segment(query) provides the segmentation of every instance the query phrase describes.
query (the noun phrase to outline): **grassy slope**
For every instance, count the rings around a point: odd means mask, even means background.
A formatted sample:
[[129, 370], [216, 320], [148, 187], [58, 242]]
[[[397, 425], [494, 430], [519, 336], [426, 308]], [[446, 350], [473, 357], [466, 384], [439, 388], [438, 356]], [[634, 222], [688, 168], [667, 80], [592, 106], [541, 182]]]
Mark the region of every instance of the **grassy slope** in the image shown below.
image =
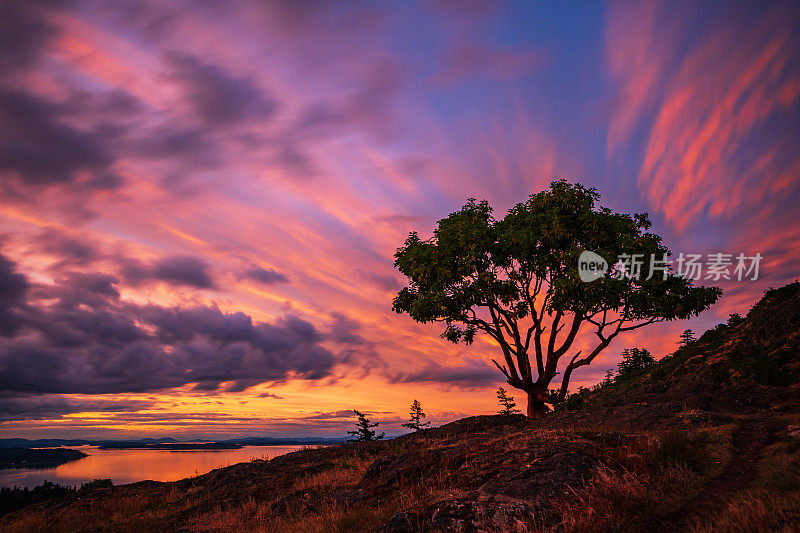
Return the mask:
[[174, 483], [146, 482], [88, 492], [27, 508], [0, 519], [1, 531], [154, 531], [171, 530], [356, 531], [365, 530], [402, 531], [470, 529], [499, 530], [635, 531], [652, 530], [794, 531], [800, 528], [800, 392], [798, 385], [800, 342], [800, 283], [767, 293], [740, 324], [712, 329], [698, 341], [638, 375], [591, 394], [578, 410], [558, 412], [539, 422], [517, 417], [474, 417], [391, 441], [302, 450], [273, 460], [244, 463]]

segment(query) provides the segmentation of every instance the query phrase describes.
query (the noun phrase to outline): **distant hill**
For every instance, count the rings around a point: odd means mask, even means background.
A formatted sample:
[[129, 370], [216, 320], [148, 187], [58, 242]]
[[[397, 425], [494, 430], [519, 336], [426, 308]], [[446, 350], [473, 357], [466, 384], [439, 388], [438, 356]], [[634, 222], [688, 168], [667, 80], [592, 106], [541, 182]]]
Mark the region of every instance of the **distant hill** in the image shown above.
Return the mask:
[[[187, 442], [170, 437], [152, 438], [116, 440], [62, 439], [26, 439], [22, 438], [0, 439], [0, 448], [14, 447], [29, 448], [39, 448], [88, 445], [109, 448], [132, 448], [150, 445], [183, 443]], [[215, 444], [225, 444], [245, 446], [323, 445], [339, 443], [347, 439], [341, 438], [309, 437], [290, 438], [274, 437], [242, 437], [238, 438], [210, 441]]]
[[33, 449], [18, 447], [8, 447], [4, 448], [0, 448], [0, 469], [17, 468], [29, 468], [33, 469], [42, 468], [52, 468], [65, 463], [84, 458], [88, 455], [78, 450], [60, 448], [50, 449]]
[[800, 283], [767, 292], [745, 317], [706, 332], [699, 340], [641, 372], [586, 394], [566, 408], [537, 421], [519, 416], [478, 416], [386, 441], [336, 445], [318, 449], [305, 449], [269, 460], [255, 460], [172, 483], [144, 482], [93, 491], [35, 505], [0, 518], [1, 531], [53, 530], [374, 531], [389, 532], [452, 531], [800, 531]]
[[142, 445], [143, 444], [166, 443], [172, 443], [177, 442], [174, 438], [167, 437], [157, 439], [149, 438], [125, 440], [98, 440], [76, 439], [26, 439], [22, 438], [4, 439], [0, 439], [0, 448], [10, 447], [39, 448], [92, 445], [95, 446], [126, 443]]
[[208, 443], [132, 443], [126, 442], [124, 443], [117, 443], [99, 444], [98, 449], [118, 449], [116, 450], [129, 449], [160, 450], [185, 451], [216, 450], [222, 450], [239, 449], [243, 447], [241, 444], [212, 442]]
[[223, 443], [228, 443], [244, 445], [259, 446], [276, 446], [299, 445], [327, 445], [340, 443], [348, 440], [344, 437], [338, 438], [310, 437], [296, 438], [261, 437], [243, 437], [239, 438], [217, 441]]

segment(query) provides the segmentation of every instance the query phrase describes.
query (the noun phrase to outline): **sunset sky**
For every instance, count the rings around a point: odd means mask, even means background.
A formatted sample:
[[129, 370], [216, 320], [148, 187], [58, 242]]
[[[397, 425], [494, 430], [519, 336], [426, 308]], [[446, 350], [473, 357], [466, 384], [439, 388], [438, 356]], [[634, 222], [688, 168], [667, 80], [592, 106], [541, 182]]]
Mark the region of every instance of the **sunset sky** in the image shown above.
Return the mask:
[[497, 2], [441, 0], [425, 2], [7, 1], [0, 4], [0, 437], [126, 437], [342, 436], [352, 423], [352, 408], [365, 410], [391, 434], [399, 433], [412, 399], [419, 399], [434, 424], [497, 410], [494, 392], [503, 376], [489, 363], [497, 348], [482, 338], [470, 346], [447, 344], [438, 325], [421, 325], [391, 311], [391, 299], [405, 281], [393, 267], [393, 253], [412, 229], [428, 237], [436, 221], [474, 198], [489, 200], [498, 216], [560, 177], [597, 188], [603, 205], [622, 212], [647, 212], [673, 252], [763, 255], [759, 280], [721, 281], [725, 296], [709, 311], [694, 320], [652, 326], [621, 337], [595, 363], [576, 372], [574, 386], [597, 383], [626, 347], [646, 347], [658, 357], [674, 351], [680, 330], [704, 331], [734, 312], [745, 313], [767, 288], [797, 279], [800, 264], [800, 3], [712, 2]]

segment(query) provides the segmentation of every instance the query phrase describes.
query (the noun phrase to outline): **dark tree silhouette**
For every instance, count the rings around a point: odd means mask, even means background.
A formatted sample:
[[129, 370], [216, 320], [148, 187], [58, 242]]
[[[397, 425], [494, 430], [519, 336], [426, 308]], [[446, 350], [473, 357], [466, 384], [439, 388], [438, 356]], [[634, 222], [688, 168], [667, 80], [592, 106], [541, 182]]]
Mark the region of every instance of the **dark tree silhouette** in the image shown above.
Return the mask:
[[358, 418], [357, 422], [355, 423], [356, 429], [355, 431], [348, 431], [347, 433], [356, 437], [351, 440], [360, 441], [371, 441], [381, 439], [386, 435], [383, 432], [378, 436], [374, 430], [370, 429], [378, 426], [379, 422], [371, 424], [369, 419], [364, 414], [357, 410], [354, 411]]
[[515, 414], [520, 412], [516, 407], [513, 396], [508, 396], [506, 391], [503, 387], [499, 387], [496, 394], [499, 402], [502, 407], [498, 414], [505, 415], [510, 415]]
[[696, 339], [694, 332], [690, 329], [686, 329], [680, 336], [679, 341], [679, 346], [686, 346], [695, 341]]
[[[501, 348], [503, 364], [493, 360], [510, 385], [528, 393], [527, 415], [534, 418], [546, 414], [546, 404], [564, 400], [573, 371], [591, 363], [619, 334], [661, 321], [689, 318], [709, 308], [722, 293], [717, 287], [694, 287], [689, 279], [673, 274], [648, 261], [652, 257], [661, 262], [670, 254], [658, 235], [648, 232], [651, 225], [647, 214], [621, 214], [595, 205], [600, 196], [592, 189], [561, 180], [512, 208], [503, 219], [495, 220], [488, 202], [471, 200], [460, 210], [439, 221], [431, 239], [424, 240], [413, 231], [395, 254], [395, 265], [410, 281], [395, 297], [392, 309], [422, 323], [442, 322], [446, 325], [442, 336], [452, 342], [471, 343], [479, 331], [489, 335]], [[612, 264], [624, 254], [645, 258], [638, 276], [604, 276], [590, 283], [579, 280], [578, 258], [582, 251], [594, 251]], [[570, 350], [577, 336], [584, 331], [596, 337], [596, 345], [586, 353]], [[562, 378], [559, 390], [550, 395], [548, 386], [559, 372]]]
[[415, 399], [411, 405], [410, 410], [410, 422], [402, 424], [402, 426], [411, 429], [415, 431], [419, 431], [430, 425], [430, 422], [421, 422], [421, 419], [427, 416], [423, 411], [420, 403]]
[[9, 487], [0, 487], [0, 516], [15, 510], [40, 502], [53, 499], [63, 498], [76, 493], [78, 488], [71, 486], [62, 485], [45, 480], [42, 485], [37, 486], [32, 489], [15, 486], [13, 488]]
[[618, 365], [618, 372], [620, 377], [624, 377], [632, 372], [643, 369], [652, 364], [655, 363], [655, 359], [649, 351], [645, 349], [633, 348], [623, 350], [622, 354], [623, 358], [621, 362]]
[[738, 325], [744, 321], [744, 318], [738, 313], [733, 313], [729, 315], [729, 318], [727, 322], [727, 325], [732, 327]]

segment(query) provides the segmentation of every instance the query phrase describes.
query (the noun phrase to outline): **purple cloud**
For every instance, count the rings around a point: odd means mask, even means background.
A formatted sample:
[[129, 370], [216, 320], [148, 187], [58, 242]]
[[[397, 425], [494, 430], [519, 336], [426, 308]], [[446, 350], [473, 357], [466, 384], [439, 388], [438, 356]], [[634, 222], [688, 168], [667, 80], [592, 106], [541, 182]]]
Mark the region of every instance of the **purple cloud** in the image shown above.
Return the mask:
[[114, 276], [97, 273], [75, 273], [63, 276], [56, 284], [30, 287], [22, 275], [15, 272], [13, 263], [0, 256], [0, 281], [2, 333], [7, 336], [0, 347], [0, 391], [22, 394], [65, 393], [97, 394], [154, 391], [195, 383], [200, 390], [243, 390], [259, 383], [299, 379], [318, 380], [330, 376], [337, 359], [335, 354], [320, 344], [326, 337], [311, 324], [295, 316], [286, 316], [272, 323], [256, 323], [245, 313], [225, 313], [213, 306], [171, 307], [132, 304], [121, 300]]
[[239, 275], [239, 279], [249, 279], [265, 285], [270, 285], [289, 282], [288, 276], [273, 269], [267, 269], [256, 266], [252, 266]]
[[145, 264], [140, 261], [130, 259], [123, 262], [122, 272], [127, 282], [135, 285], [154, 280], [161, 281], [198, 288], [213, 289], [216, 285], [209, 272], [209, 266], [207, 262], [199, 258], [190, 256], [175, 256], [157, 260], [149, 264]]
[[170, 70], [167, 75], [168, 79], [175, 82], [183, 89], [187, 102], [191, 104], [197, 116], [206, 124], [212, 126], [226, 125], [242, 121], [261, 121], [270, 119], [277, 108], [277, 102], [268, 96], [252, 82], [244, 78], [236, 77], [226, 72], [219, 66], [203, 62], [199, 58], [177, 52], [172, 52], [166, 55], [166, 63]]

